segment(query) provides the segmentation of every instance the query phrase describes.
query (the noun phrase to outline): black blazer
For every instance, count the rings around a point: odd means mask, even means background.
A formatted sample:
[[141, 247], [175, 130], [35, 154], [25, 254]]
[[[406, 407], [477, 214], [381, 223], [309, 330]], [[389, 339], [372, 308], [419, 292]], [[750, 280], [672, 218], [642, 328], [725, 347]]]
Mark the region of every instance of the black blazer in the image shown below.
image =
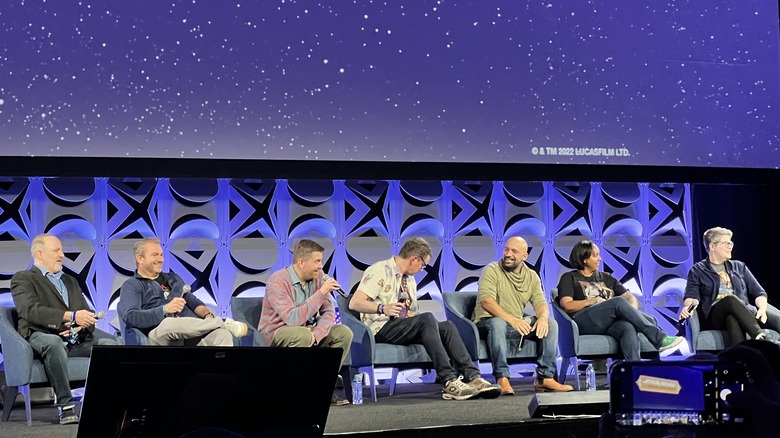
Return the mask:
[[[18, 331], [23, 337], [28, 338], [32, 332], [37, 331], [53, 334], [57, 334], [65, 330], [63, 321], [65, 312], [85, 309], [91, 310], [76, 279], [64, 272], [61, 278], [68, 290], [69, 306], [66, 306], [62, 297], [55, 287], [35, 265], [30, 270], [16, 272], [11, 280], [10, 287], [15, 305], [20, 317], [18, 325]], [[90, 334], [94, 331], [94, 326], [88, 329]]]

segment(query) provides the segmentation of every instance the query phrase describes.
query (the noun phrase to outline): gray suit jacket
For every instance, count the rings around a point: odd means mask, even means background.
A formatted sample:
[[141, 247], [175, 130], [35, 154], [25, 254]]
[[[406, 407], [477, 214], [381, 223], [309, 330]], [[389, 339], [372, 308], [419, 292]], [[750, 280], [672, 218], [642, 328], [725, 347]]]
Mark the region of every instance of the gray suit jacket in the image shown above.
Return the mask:
[[[69, 306], [66, 306], [62, 297], [50, 280], [46, 278], [38, 268], [33, 266], [30, 270], [16, 272], [11, 280], [10, 287], [15, 305], [20, 317], [18, 325], [18, 331], [23, 337], [28, 338], [32, 332], [37, 331], [53, 334], [57, 334], [65, 330], [63, 319], [66, 311], [91, 310], [76, 279], [68, 274], [63, 274], [61, 278], [68, 290]], [[90, 334], [94, 331], [94, 326], [88, 329]]]

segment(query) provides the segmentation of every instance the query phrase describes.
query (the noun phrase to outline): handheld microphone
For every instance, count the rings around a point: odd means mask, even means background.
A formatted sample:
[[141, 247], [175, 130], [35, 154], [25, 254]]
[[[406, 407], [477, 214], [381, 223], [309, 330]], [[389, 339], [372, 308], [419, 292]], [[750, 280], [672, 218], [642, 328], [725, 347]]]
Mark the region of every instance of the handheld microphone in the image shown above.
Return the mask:
[[[695, 301], [688, 306], [687, 311], [689, 314], [693, 312], [693, 310], [697, 307], [697, 303]], [[685, 321], [688, 319], [686, 318], [680, 317], [678, 321], [679, 324], [685, 324]]]
[[[191, 286], [186, 284], [182, 286], [182, 289], [181, 298], [184, 299], [186, 294], [190, 293], [191, 289]], [[184, 309], [182, 309], [182, 310], [176, 313], [176, 317], [178, 317]]]
[[[348, 293], [347, 295], [343, 290], [339, 289], [337, 289], [333, 290], [343, 297], [346, 298], [348, 297]], [[321, 281], [324, 283], [325, 282], [332, 277], [325, 273], [323, 273]]]
[[408, 315], [408, 309], [405, 302], [409, 300], [409, 296], [407, 292], [403, 292], [399, 295], [399, 299], [398, 302], [405, 305], [399, 314], [398, 317], [402, 319], [407, 317]]
[[106, 316], [106, 315], [105, 311], [100, 311], [94, 315], [94, 318], [100, 320], [100, 319], [104, 319]]

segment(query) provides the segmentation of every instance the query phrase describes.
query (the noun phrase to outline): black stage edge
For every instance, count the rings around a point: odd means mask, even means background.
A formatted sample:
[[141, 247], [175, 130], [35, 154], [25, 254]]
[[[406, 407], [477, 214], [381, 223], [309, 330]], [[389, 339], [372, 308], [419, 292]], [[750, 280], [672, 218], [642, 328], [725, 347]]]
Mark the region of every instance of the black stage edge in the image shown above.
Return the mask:
[[545, 416], [578, 415], [599, 415], [609, 410], [609, 399], [610, 395], [608, 390], [600, 390], [596, 391], [582, 391], [563, 393], [538, 393], [533, 396], [528, 408], [529, 414], [534, 418], [541, 418]]
[[533, 437], [543, 436], [547, 438], [594, 438], [599, 436], [599, 418], [583, 418], [581, 419], [558, 419], [530, 420], [513, 423], [481, 424], [424, 427], [412, 429], [398, 429], [381, 431], [348, 433], [324, 434], [323, 437], [376, 438], [435, 438], [439, 437], [454, 438], [471, 438], [475, 437], [504, 438]]

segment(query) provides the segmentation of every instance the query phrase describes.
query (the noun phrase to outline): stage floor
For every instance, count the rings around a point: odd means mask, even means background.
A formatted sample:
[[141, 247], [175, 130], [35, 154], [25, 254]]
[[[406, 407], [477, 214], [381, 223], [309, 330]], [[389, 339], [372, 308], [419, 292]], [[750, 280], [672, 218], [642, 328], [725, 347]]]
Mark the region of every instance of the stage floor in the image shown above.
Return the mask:
[[[396, 394], [389, 397], [389, 386], [384, 384], [377, 386], [378, 402], [371, 401], [368, 387], [364, 388], [364, 404], [330, 407], [324, 436], [380, 436], [431, 437], [445, 435], [450, 438], [472, 436], [490, 431], [490, 437], [515, 436], [521, 431], [543, 431], [546, 438], [568, 436], [565, 431], [580, 430], [579, 437], [597, 436], [598, 419], [592, 418], [574, 420], [532, 418], [528, 408], [534, 396], [532, 377], [516, 377], [511, 380], [516, 396], [504, 396], [491, 400], [450, 401], [441, 398], [441, 385], [437, 383], [399, 383], [396, 387]], [[23, 405], [17, 402], [7, 423], [0, 423], [0, 437], [19, 437], [42, 438], [76, 437], [77, 426], [61, 426], [57, 424], [57, 410], [49, 405], [37, 405], [33, 407], [33, 427], [26, 426]], [[273, 402], [269, 400], [258, 405], [267, 408]], [[567, 393], [571, 395], [573, 400], [577, 400], [576, 393]]]
[[[389, 385], [378, 385], [378, 402], [370, 400], [368, 388], [364, 392], [364, 405], [354, 405], [331, 407], [325, 431], [325, 435], [353, 434], [367, 432], [382, 432], [426, 428], [479, 425], [513, 425], [517, 423], [535, 423], [557, 421], [552, 419], [531, 418], [529, 407], [534, 396], [532, 377], [518, 377], [511, 380], [512, 384], [515, 389], [515, 396], [504, 396], [490, 400], [479, 399], [462, 401], [442, 400], [441, 384], [435, 383], [419, 383], [397, 384], [395, 395], [389, 397]], [[567, 396], [575, 393], [555, 395]]]

